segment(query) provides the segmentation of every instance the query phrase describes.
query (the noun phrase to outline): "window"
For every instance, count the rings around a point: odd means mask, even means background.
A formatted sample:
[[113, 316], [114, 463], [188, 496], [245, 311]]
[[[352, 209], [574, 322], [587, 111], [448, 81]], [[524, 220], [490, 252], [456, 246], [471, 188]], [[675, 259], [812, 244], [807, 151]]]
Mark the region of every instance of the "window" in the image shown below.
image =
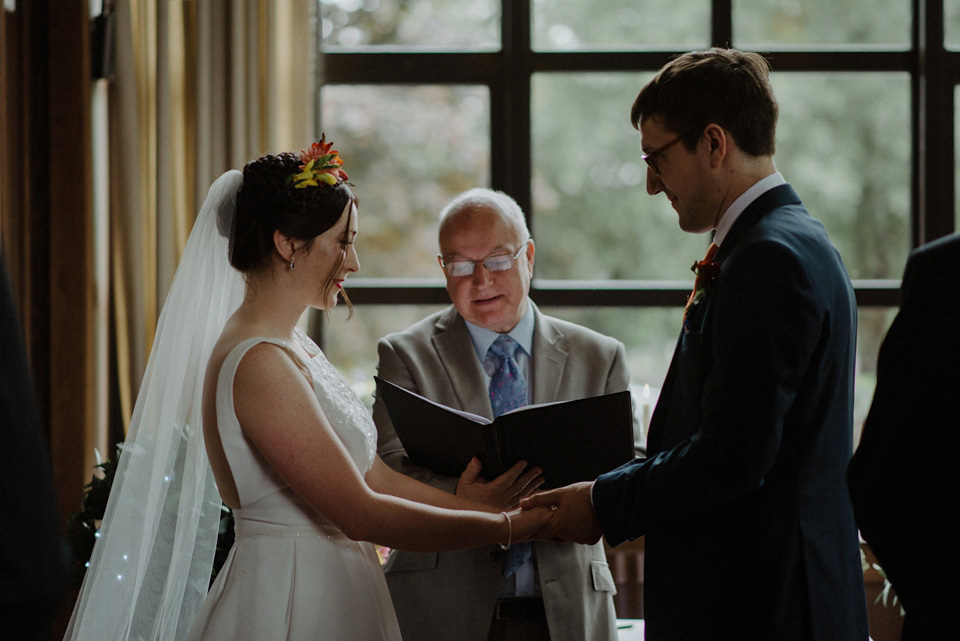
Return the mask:
[[642, 3], [616, 0], [321, 0], [323, 83], [318, 99], [320, 128], [343, 149], [361, 201], [360, 274], [349, 282], [358, 317], [345, 325], [334, 312], [334, 328], [323, 336], [328, 355], [368, 393], [375, 370], [377, 337], [404, 327], [449, 303], [436, 260], [436, 215], [449, 198], [470, 186], [488, 186], [511, 193], [527, 213], [538, 251], [531, 297], [546, 311], [613, 335], [626, 343], [634, 384], [660, 388], [677, 334], [680, 311], [692, 281], [689, 264], [701, 255], [709, 239], [682, 233], [665, 199], [646, 196], [637, 134], [629, 123], [629, 109], [640, 87], [674, 54], [715, 43], [764, 52], [772, 60], [774, 87], [781, 105], [776, 163], [839, 247], [855, 285], [860, 306], [856, 426], [861, 423], [872, 397], [876, 355], [897, 304], [899, 280], [910, 248], [956, 229], [955, 152], [954, 88], [960, 81], [960, 2], [792, 0], [652, 0]]

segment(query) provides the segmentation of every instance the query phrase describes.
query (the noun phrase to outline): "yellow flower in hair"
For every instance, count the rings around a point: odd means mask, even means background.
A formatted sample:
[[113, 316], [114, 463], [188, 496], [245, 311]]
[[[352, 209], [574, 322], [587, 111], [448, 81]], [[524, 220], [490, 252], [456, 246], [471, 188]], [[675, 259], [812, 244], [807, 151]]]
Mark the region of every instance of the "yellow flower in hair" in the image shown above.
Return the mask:
[[341, 167], [343, 163], [338, 151], [332, 149], [332, 143], [326, 143], [324, 134], [319, 142], [313, 143], [309, 149], [301, 152], [301, 161], [300, 172], [292, 176], [289, 180], [297, 188], [315, 187], [322, 183], [329, 185], [335, 185], [339, 182], [348, 180], [348, 175]]

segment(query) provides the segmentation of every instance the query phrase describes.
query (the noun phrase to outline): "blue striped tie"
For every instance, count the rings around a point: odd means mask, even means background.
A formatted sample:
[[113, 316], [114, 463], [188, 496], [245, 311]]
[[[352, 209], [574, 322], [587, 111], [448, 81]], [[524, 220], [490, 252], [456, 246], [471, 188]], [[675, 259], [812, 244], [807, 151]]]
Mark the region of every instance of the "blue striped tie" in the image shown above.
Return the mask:
[[[519, 369], [514, 356], [520, 345], [507, 335], [503, 334], [498, 337], [488, 350], [488, 356], [492, 355], [497, 359], [498, 367], [491, 380], [489, 390], [492, 410], [495, 417], [527, 404], [527, 387], [525, 379]], [[520, 543], [510, 547], [504, 555], [502, 573], [506, 577], [510, 577], [525, 563], [531, 558], [531, 543]]]

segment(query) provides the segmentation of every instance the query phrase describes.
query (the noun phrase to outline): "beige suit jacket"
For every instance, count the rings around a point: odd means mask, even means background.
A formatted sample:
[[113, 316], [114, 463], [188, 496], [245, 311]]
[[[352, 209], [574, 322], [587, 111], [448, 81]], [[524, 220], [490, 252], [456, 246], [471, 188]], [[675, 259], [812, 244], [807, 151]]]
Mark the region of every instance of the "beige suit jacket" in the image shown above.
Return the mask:
[[[482, 641], [486, 640], [499, 590], [502, 552], [496, 544], [479, 548], [434, 554], [393, 551], [386, 567], [386, 576], [405, 641]], [[464, 321], [452, 306], [421, 321], [401, 333], [389, 335], [379, 342], [378, 376], [445, 405], [493, 418], [483, 372]], [[591, 546], [537, 542], [534, 546], [539, 581], [552, 641], [614, 641], [617, 635], [612, 596], [616, 591], [601, 543]], [[541, 314], [534, 305], [535, 327], [531, 367], [534, 404], [623, 391], [629, 384], [623, 344], [586, 328]], [[379, 433], [378, 453], [390, 467], [450, 492], [454, 492], [458, 478], [442, 476], [410, 463], [382, 403], [377, 398], [372, 411]]]

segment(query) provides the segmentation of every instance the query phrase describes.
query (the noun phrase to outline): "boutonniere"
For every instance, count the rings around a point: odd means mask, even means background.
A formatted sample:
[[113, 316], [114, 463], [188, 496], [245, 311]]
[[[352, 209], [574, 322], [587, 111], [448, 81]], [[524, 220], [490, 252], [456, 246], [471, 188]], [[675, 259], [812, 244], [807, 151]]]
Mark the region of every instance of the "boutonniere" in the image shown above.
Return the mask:
[[710, 284], [717, 276], [720, 270], [720, 262], [714, 260], [717, 249], [717, 245], [711, 245], [706, 257], [702, 260], [694, 262], [691, 268], [695, 275], [695, 283], [685, 307], [683, 316], [685, 329], [686, 327], [686, 319], [693, 309], [701, 300]]

